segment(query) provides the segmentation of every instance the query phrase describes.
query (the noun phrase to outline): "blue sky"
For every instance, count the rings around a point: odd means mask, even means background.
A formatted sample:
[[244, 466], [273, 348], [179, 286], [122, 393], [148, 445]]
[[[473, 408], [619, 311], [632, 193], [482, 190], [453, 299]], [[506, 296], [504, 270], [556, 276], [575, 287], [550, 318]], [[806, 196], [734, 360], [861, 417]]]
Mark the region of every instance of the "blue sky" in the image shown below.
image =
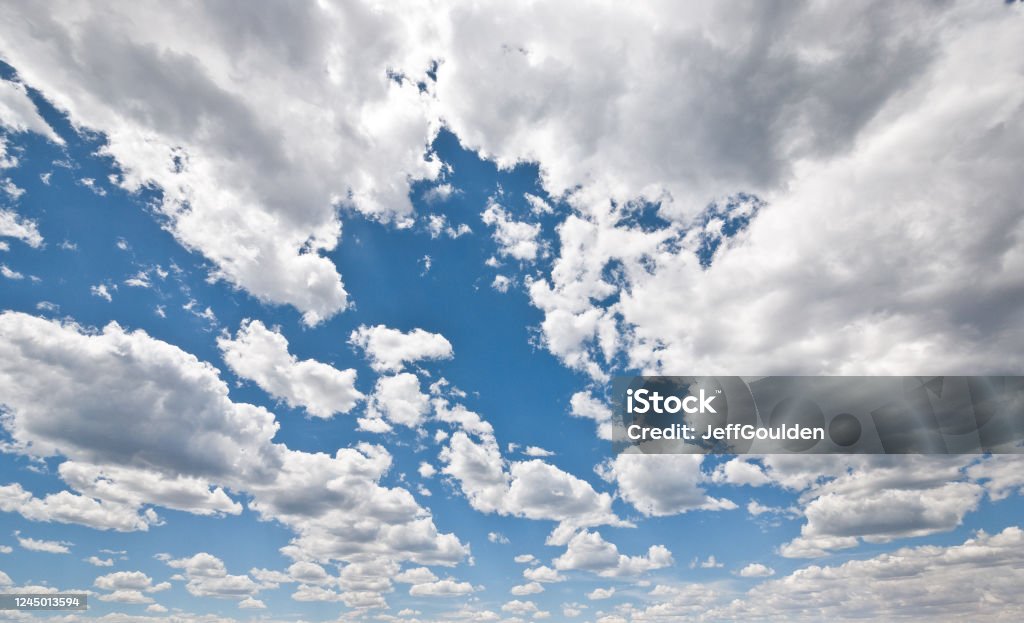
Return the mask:
[[[1019, 373], [1023, 225], [1019, 213], [1020, 115], [1020, 61], [991, 62], [976, 41], [1009, 42], [1019, 9], [949, 9], [942, 24], [915, 8], [905, 16], [927, 57], [862, 58], [858, 34], [829, 43], [834, 72], [876, 80], [869, 95], [832, 94], [807, 56], [821, 41], [773, 51], [789, 61], [762, 71], [807, 93], [805, 100], [777, 92], [712, 110], [684, 88], [668, 93], [642, 59], [693, 45], [666, 69], [677, 77], [699, 75], [712, 57], [731, 68], [766, 50], [718, 48], [682, 29], [624, 55], [633, 80], [599, 71], [600, 59], [649, 17], [600, 13], [593, 28], [624, 28], [608, 45], [518, 29], [538, 16], [560, 27], [584, 17], [488, 13], [432, 16], [464, 35], [408, 34], [415, 17], [349, 7], [343, 19], [306, 6], [276, 17], [277, 36], [260, 27], [269, 16], [253, 8], [237, 31], [212, 7], [173, 33], [160, 33], [157, 14], [59, 11], [47, 22], [25, 7], [8, 10], [2, 36], [0, 290], [5, 364], [0, 367], [3, 443], [0, 461], [0, 580], [4, 590], [90, 590], [90, 610], [80, 620], [147, 621], [523, 620], [624, 621], [996, 616], [1024, 609], [1012, 585], [1021, 572], [1021, 474], [1016, 457], [613, 457], [606, 436], [608, 378], [622, 373], [795, 373], [828, 374]], [[965, 149], [938, 163], [945, 187], [931, 190], [918, 160], [949, 148], [934, 129], [953, 125], [986, 150]], [[361, 20], [388, 46], [334, 49], [329, 42]], [[987, 98], [958, 100], [980, 66], [1001, 80]], [[757, 18], [680, 15], [721, 34]], [[710, 93], [743, 98], [741, 74], [723, 68]], [[243, 450], [230, 470], [207, 462], [220, 446]], [[114, 425], [96, 440], [67, 433], [103, 419]], [[844, 590], [854, 582], [889, 597], [860, 601]], [[887, 23], [874, 37], [895, 45], [899, 29]], [[877, 164], [895, 140], [902, 146], [897, 163]], [[813, 10], [793, 10], [795, 23], [814, 24]], [[976, 548], [986, 553], [967, 565], [955, 558]], [[281, 54], [276, 37], [304, 44]]]

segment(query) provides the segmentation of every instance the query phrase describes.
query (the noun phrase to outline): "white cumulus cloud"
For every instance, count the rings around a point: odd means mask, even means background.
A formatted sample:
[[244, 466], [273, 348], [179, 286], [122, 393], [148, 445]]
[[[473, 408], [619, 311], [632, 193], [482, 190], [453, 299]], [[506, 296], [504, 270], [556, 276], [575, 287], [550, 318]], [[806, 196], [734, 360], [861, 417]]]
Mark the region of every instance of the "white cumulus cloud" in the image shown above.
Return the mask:
[[379, 325], [370, 327], [364, 325], [352, 332], [349, 342], [364, 351], [373, 369], [379, 372], [398, 372], [408, 363], [425, 360], [449, 359], [453, 357], [452, 345], [444, 336], [417, 328], [405, 333], [399, 330]]
[[348, 413], [364, 396], [355, 388], [356, 370], [339, 370], [330, 365], [311, 359], [300, 360], [288, 351], [288, 340], [277, 330], [268, 328], [258, 320], [243, 320], [235, 337], [221, 336], [217, 342], [225, 361], [234, 373], [253, 382], [273, 396], [283, 400], [291, 407], [302, 407], [311, 415], [322, 418], [329, 418], [338, 413]]

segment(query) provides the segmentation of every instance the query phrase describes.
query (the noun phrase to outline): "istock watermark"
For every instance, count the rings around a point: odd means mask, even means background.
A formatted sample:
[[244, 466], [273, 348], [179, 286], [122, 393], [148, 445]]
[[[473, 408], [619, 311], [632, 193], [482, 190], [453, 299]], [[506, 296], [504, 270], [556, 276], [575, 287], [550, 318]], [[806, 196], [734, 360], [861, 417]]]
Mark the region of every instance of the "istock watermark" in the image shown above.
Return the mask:
[[613, 445], [615, 452], [729, 454], [855, 453], [868, 454], [915, 454], [1024, 453], [1024, 377], [1010, 376], [793, 377], [689, 376], [635, 376], [616, 378], [612, 386], [613, 418]]

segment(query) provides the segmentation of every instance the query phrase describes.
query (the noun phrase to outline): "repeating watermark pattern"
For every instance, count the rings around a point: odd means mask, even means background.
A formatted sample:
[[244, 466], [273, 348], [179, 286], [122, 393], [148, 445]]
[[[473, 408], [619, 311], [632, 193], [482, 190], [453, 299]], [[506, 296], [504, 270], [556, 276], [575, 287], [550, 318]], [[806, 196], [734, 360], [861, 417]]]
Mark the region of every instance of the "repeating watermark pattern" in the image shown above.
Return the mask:
[[616, 452], [728, 454], [829, 453], [916, 454], [1024, 453], [1024, 376], [967, 376], [842, 377], [636, 376], [615, 378], [612, 389], [616, 417], [613, 421], [613, 447]]

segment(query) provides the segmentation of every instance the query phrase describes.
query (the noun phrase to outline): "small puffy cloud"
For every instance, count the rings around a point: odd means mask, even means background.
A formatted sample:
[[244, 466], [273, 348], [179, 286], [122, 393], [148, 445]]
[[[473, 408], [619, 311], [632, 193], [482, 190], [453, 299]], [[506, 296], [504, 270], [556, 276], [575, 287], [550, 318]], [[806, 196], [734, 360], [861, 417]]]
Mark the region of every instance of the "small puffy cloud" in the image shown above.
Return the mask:
[[66, 554], [70, 553], [70, 547], [74, 544], [64, 541], [57, 541], [39, 540], [27, 537], [23, 537], [16, 531], [15, 536], [21, 548], [31, 551], [59, 554]]
[[408, 569], [394, 576], [395, 581], [408, 584], [424, 584], [437, 581], [437, 576], [429, 569], [425, 567], [417, 567]]
[[534, 446], [527, 446], [523, 453], [528, 456], [541, 458], [546, 457], [554, 456], [555, 453], [540, 447]]
[[630, 525], [618, 517], [611, 509], [612, 497], [606, 493], [597, 493], [590, 484], [554, 466], [537, 459], [507, 463], [502, 457], [499, 449], [492, 437], [474, 441], [461, 430], [452, 435], [448, 445], [440, 452], [440, 459], [445, 465], [441, 471], [455, 479], [472, 506], [480, 512], [559, 521], [560, 525], [548, 540], [553, 544], [563, 544], [575, 528], [605, 524], [619, 526]]
[[190, 557], [177, 559], [167, 559], [166, 564], [172, 568], [183, 570], [188, 577], [222, 577], [227, 573], [226, 568], [222, 560], [206, 552], [200, 552]]
[[[435, 398], [432, 402], [437, 420], [446, 423], [458, 425], [467, 432], [487, 439], [493, 435], [493, 428], [490, 423], [483, 420], [479, 414], [469, 410], [463, 405], [457, 403], [453, 405], [447, 400], [442, 398]], [[447, 433], [440, 430], [435, 435], [436, 440], [442, 441], [447, 438]]]
[[98, 284], [96, 285], [90, 286], [90, 291], [92, 295], [103, 299], [108, 302], [112, 302], [112, 296], [106, 284]]
[[323, 567], [315, 563], [307, 561], [299, 561], [294, 563], [288, 568], [287, 573], [291, 580], [297, 582], [307, 584], [324, 584], [336, 581], [336, 579], [329, 575]]
[[140, 571], [121, 571], [97, 577], [94, 581], [94, 586], [101, 590], [114, 592], [124, 590], [150, 592], [158, 592], [170, 588], [170, 583], [162, 583], [154, 585], [152, 578]]
[[380, 417], [357, 417], [358, 430], [371, 433], [382, 434], [393, 431], [393, 427]]
[[311, 359], [300, 360], [288, 351], [288, 342], [278, 329], [268, 329], [260, 320], [243, 320], [234, 339], [224, 335], [216, 340], [225, 361], [235, 374], [256, 383], [259, 387], [276, 398], [284, 400], [291, 408], [302, 407], [311, 415], [322, 418], [329, 418], [338, 413], [348, 413], [364, 396], [355, 388], [356, 370], [339, 370], [327, 364]]
[[[669, 455], [631, 454], [624, 453], [598, 466], [598, 473], [607, 481], [616, 483], [621, 497], [646, 516], [665, 516], [696, 510], [734, 510], [737, 506], [729, 500], [710, 497], [700, 486], [703, 476], [701, 469], [704, 456], [679, 454]], [[663, 478], [666, 473], [674, 473], [674, 478]]]
[[419, 474], [422, 478], [430, 478], [436, 474], [437, 470], [432, 464], [425, 462], [421, 462], [417, 470]]
[[347, 607], [355, 609], [378, 609], [387, 608], [387, 602], [379, 592], [362, 590], [344, 591], [340, 596], [342, 601]]
[[496, 203], [490, 203], [483, 213], [482, 218], [484, 223], [494, 228], [493, 238], [499, 246], [498, 250], [501, 255], [524, 261], [534, 261], [543, 249], [538, 239], [540, 232], [540, 225], [512, 220], [511, 216], [506, 210]]
[[139, 514], [137, 507], [112, 501], [99, 500], [65, 491], [49, 494], [41, 498], [36, 497], [16, 484], [0, 486], [0, 510], [7, 512], [16, 512], [34, 522], [56, 522], [62, 524], [78, 524], [99, 530], [114, 530], [121, 532], [143, 531], [159, 521], [159, 516], [151, 509]]
[[203, 309], [200, 303], [196, 299], [191, 299], [181, 307], [182, 309], [188, 312], [197, 318], [205, 321], [215, 327], [218, 323], [216, 316], [211, 307], [207, 306]]
[[712, 482], [719, 484], [746, 485], [756, 487], [770, 484], [772, 481], [759, 466], [747, 460], [737, 457], [717, 466], [711, 476]]
[[572, 416], [593, 419], [597, 426], [598, 437], [604, 440], [612, 440], [612, 411], [608, 406], [595, 398], [588, 392], [577, 392], [570, 398], [570, 412]]
[[823, 535], [812, 537], [797, 537], [779, 547], [778, 551], [783, 557], [792, 558], [817, 558], [824, 557], [837, 550], [854, 548], [860, 543], [856, 536], [827, 536]]
[[8, 237], [20, 240], [27, 244], [33, 248], [40, 248], [43, 244], [43, 238], [39, 232], [37, 223], [32, 220], [24, 218], [20, 216], [12, 210], [5, 208], [0, 208], [0, 237]]
[[422, 392], [420, 380], [415, 374], [404, 372], [391, 376], [384, 376], [378, 379], [367, 409], [368, 418], [383, 417], [391, 423], [417, 429], [423, 422], [430, 409], [430, 397]]
[[510, 542], [508, 538], [504, 535], [498, 532], [489, 532], [487, 536], [488, 540], [493, 543], [500, 544], [509, 544]]
[[39, 113], [35, 105], [29, 97], [26, 87], [18, 81], [6, 80], [0, 80], [0, 125], [9, 131], [18, 132], [25, 132], [30, 131], [42, 135], [52, 142], [62, 145], [64, 141], [59, 137]]
[[300, 584], [291, 596], [293, 600], [301, 602], [338, 602], [344, 599], [342, 595], [334, 590], [320, 586]]
[[529, 564], [534, 562], [537, 560], [535, 556], [531, 554], [522, 554], [514, 557], [514, 562], [522, 564]]
[[251, 596], [249, 596], [239, 602], [238, 607], [242, 609], [266, 609], [264, 602]]
[[148, 273], [145, 271], [140, 271], [133, 276], [125, 280], [124, 284], [129, 287], [148, 288], [152, 286]]
[[510, 594], [517, 596], [524, 596], [544, 592], [544, 587], [538, 582], [529, 582], [525, 584], [517, 585], [513, 586], [510, 590]]
[[575, 535], [568, 543], [566, 551], [552, 562], [556, 570], [584, 570], [594, 572], [606, 577], [630, 576], [644, 573], [651, 570], [663, 568], [672, 564], [673, 560], [671, 552], [662, 545], [654, 545], [650, 547], [647, 554], [642, 556], [629, 556], [620, 554], [616, 545], [604, 540], [599, 533], [585, 530]]
[[491, 285], [492, 289], [493, 289], [501, 293], [505, 293], [509, 290], [511, 283], [510, 278], [504, 275], [496, 275]]
[[5, 264], [0, 264], [0, 275], [7, 279], [14, 280], [20, 280], [24, 278], [23, 274], [14, 270], [10, 268]]
[[586, 597], [591, 600], [600, 600], [607, 599], [613, 596], [616, 592], [614, 587], [607, 588], [597, 588], [586, 594]]
[[291, 583], [296, 581], [290, 574], [282, 571], [259, 568], [253, 568], [248, 572], [251, 576], [263, 585], [269, 588], [275, 588], [281, 584]]
[[755, 517], [765, 514], [780, 515], [784, 514], [797, 516], [801, 513], [794, 508], [786, 508], [766, 506], [755, 500], [751, 500], [747, 505], [746, 509], [749, 514]]
[[25, 190], [17, 186], [10, 178], [0, 181], [0, 190], [6, 193], [11, 200], [16, 201], [25, 193]]
[[452, 196], [461, 192], [449, 183], [443, 183], [432, 187], [423, 193], [422, 198], [428, 203], [444, 202]]
[[443, 235], [453, 239], [472, 233], [471, 228], [464, 223], [460, 224], [456, 227], [450, 224], [446, 216], [439, 214], [432, 214], [427, 216], [427, 227], [432, 238], [437, 238]]
[[556, 583], [566, 581], [565, 577], [558, 573], [558, 571], [545, 565], [524, 569], [523, 573], [523, 577], [532, 582], [545, 583]]
[[192, 596], [230, 599], [242, 599], [260, 592], [264, 587], [247, 575], [233, 575], [228, 573], [222, 560], [204, 551], [187, 558], [166, 560], [167, 566], [184, 571], [187, 580], [186, 588]]
[[524, 193], [524, 197], [529, 205], [531, 211], [536, 215], [547, 214], [551, 214], [553, 210], [550, 204], [540, 197], [529, 193]]
[[468, 582], [460, 582], [450, 579], [445, 579], [432, 582], [419, 584], [415, 584], [409, 589], [409, 594], [413, 596], [459, 596], [473, 593], [476, 589]]
[[405, 333], [382, 325], [370, 326], [362, 325], [351, 333], [349, 343], [363, 350], [370, 362], [371, 367], [377, 372], [398, 372], [408, 363], [425, 360], [449, 359], [453, 357], [452, 345], [444, 336], [417, 328]]
[[698, 558], [693, 559], [690, 564], [690, 569], [699, 568], [705, 569], [714, 568], [720, 568], [724, 566], [723, 563], [719, 562], [714, 555], [710, 555], [708, 558], [702, 561]]
[[109, 567], [113, 566], [114, 562], [112, 558], [100, 558], [94, 555], [84, 559], [84, 561], [94, 566], [101, 567]]
[[761, 563], [752, 563], [747, 565], [738, 571], [738, 576], [746, 578], [759, 578], [768, 577], [775, 574], [775, 570]]

